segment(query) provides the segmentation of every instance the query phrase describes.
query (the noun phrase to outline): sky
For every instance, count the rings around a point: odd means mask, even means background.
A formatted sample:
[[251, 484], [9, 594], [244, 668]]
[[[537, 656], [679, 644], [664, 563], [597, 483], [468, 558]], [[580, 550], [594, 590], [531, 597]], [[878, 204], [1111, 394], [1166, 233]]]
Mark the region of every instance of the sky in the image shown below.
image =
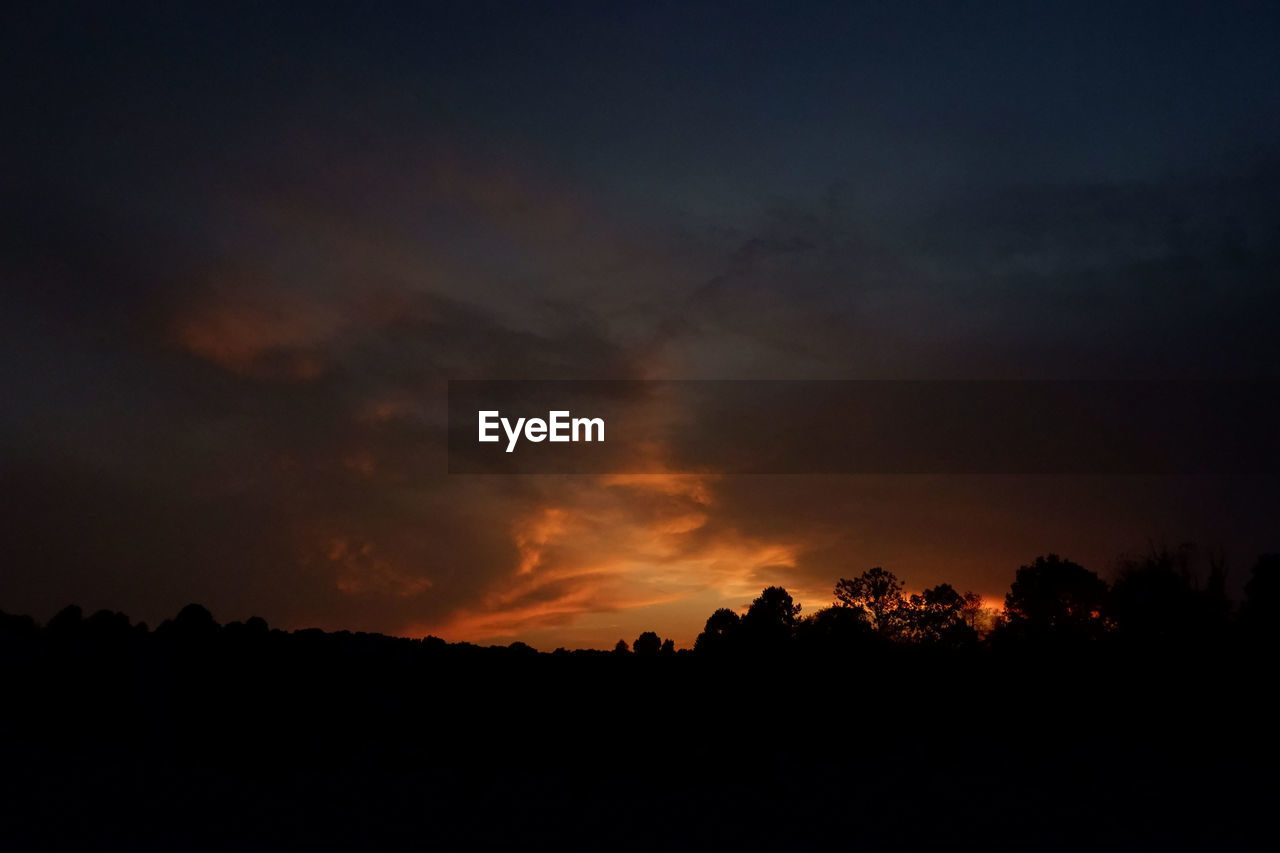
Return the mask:
[[1258, 552], [1280, 550], [1280, 493], [1271, 477], [1008, 476], [448, 475], [445, 448], [445, 390], [450, 379], [1280, 379], [1275, 273], [1280, 250], [1280, 5], [1273, 3], [791, 3], [467, 4], [10, 4], [0, 27], [0, 181], [5, 249], [0, 256], [1, 609], [46, 619], [69, 602], [157, 622], [198, 600], [224, 622], [259, 614], [276, 627], [345, 629], [539, 647], [606, 647], [650, 629], [687, 647], [712, 609], [745, 606], [765, 585], [784, 584], [809, 612], [830, 603], [834, 581], [883, 565], [916, 590], [945, 580], [998, 601], [1018, 566], [1052, 550], [1106, 575], [1119, 555], [1188, 541], [1225, 556], [1237, 590]]

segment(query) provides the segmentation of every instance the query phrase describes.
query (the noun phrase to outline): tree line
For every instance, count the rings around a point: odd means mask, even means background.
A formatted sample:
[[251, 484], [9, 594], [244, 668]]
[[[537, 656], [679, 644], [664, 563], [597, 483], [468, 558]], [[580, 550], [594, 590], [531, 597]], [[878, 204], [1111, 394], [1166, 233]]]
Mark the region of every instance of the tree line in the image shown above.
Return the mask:
[[981, 597], [945, 583], [908, 595], [896, 574], [876, 566], [853, 578], [841, 578], [833, 588], [833, 604], [806, 615], [785, 588], [773, 585], [763, 590], [742, 615], [727, 607], [713, 611], [695, 642], [695, 651], [706, 655], [784, 650], [835, 650], [889, 644], [955, 649], [992, 646], [1062, 644], [1110, 641], [1134, 644], [1176, 645], [1223, 640], [1230, 636], [1272, 637], [1280, 606], [1280, 554], [1262, 555], [1253, 566], [1242, 606], [1236, 608], [1227, 596], [1224, 561], [1211, 557], [1207, 574], [1197, 572], [1192, 564], [1193, 549], [1188, 546], [1179, 549], [1153, 548], [1144, 558], [1123, 560], [1113, 584], [1069, 559], [1051, 553], [1019, 568], [999, 612], [983, 609]]
[[[841, 652], [892, 646], [959, 650], [1004, 646], [1116, 642], [1147, 646], [1213, 642], [1234, 638], [1273, 642], [1280, 633], [1280, 554], [1264, 554], [1255, 561], [1238, 607], [1227, 595], [1224, 561], [1210, 557], [1207, 573], [1193, 566], [1194, 548], [1187, 546], [1177, 549], [1153, 548], [1145, 557], [1121, 561], [1113, 583], [1057, 553], [1041, 556], [1018, 569], [1001, 609], [985, 608], [979, 595], [944, 583], [908, 595], [900, 577], [880, 566], [834, 584], [832, 604], [806, 614], [783, 586], [769, 586], [741, 613], [726, 607], [712, 612], [690, 651], [652, 631], [642, 632], [631, 644], [620, 638], [611, 653], [644, 657], [742, 655], [783, 652]], [[77, 605], [67, 606], [42, 627], [33, 618], [0, 612], [0, 638], [18, 642], [35, 639], [97, 641], [111, 647], [131, 637], [150, 636], [187, 643], [220, 635], [247, 643], [275, 633], [261, 617], [219, 625], [205, 607], [193, 603], [151, 632], [145, 622], [132, 623], [124, 613], [103, 610], [86, 617]], [[448, 643], [435, 636], [413, 641], [429, 649], [449, 647], [466, 653], [486, 650], [469, 642]], [[341, 631], [327, 635], [369, 643], [402, 639]], [[537, 654], [537, 650], [519, 641], [489, 648], [517, 655]], [[326, 634], [316, 628], [292, 632], [302, 639]], [[598, 651], [557, 649], [554, 654], [602, 654]]]
[[911, 593], [894, 573], [879, 566], [833, 583], [831, 605], [804, 611], [782, 586], [769, 586], [743, 611], [716, 609], [690, 650], [648, 631], [614, 649], [538, 652], [524, 643], [490, 646], [342, 631], [272, 629], [261, 617], [221, 624], [197, 603], [153, 628], [115, 612], [66, 608], [45, 624], [0, 613], [0, 753], [0, 821], [8, 847], [87, 849], [716, 849], [928, 848], [1262, 849], [1274, 840], [1275, 773], [1280, 747], [1270, 694], [1280, 603], [1280, 555], [1259, 558], [1237, 604], [1228, 597], [1224, 563], [1195, 564], [1191, 551], [1162, 549], [1126, 563], [1108, 580], [1059, 555], [1040, 556], [1017, 570], [998, 614], [948, 583]]

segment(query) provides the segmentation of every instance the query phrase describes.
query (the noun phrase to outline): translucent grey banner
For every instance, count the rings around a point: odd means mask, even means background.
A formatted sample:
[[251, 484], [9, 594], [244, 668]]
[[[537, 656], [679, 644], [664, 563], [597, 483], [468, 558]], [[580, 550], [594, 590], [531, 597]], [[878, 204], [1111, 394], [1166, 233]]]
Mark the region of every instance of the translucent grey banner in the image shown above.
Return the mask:
[[1280, 382], [1142, 381], [497, 381], [466, 380], [449, 382], [449, 472], [460, 474], [617, 474], [644, 473], [801, 474], [1280, 474]]

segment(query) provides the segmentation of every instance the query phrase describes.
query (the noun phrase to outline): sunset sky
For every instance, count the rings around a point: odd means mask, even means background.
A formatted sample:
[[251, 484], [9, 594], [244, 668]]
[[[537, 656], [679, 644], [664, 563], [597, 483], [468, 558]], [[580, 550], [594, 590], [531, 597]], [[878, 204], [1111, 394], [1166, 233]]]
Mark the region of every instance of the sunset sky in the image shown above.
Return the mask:
[[1280, 379], [1280, 5], [1273, 3], [1080, 3], [498, 4], [471, 2], [307, 6], [34, 4], [1, 17], [3, 254], [0, 258], [0, 470], [4, 473], [0, 610], [47, 618], [69, 602], [157, 622], [198, 600], [223, 622], [259, 614], [278, 628], [324, 627], [552, 648], [612, 645], [651, 628], [687, 647], [714, 608], [743, 607], [766, 585], [784, 584], [809, 611], [830, 603], [834, 581], [883, 565], [915, 590], [944, 581], [999, 600], [1018, 566], [1053, 550], [1105, 575], [1119, 554], [1190, 541], [1225, 553], [1235, 589], [1260, 551], [1280, 551], [1280, 491], [1273, 477], [1009, 476], [448, 475], [445, 467], [445, 392], [448, 379]]

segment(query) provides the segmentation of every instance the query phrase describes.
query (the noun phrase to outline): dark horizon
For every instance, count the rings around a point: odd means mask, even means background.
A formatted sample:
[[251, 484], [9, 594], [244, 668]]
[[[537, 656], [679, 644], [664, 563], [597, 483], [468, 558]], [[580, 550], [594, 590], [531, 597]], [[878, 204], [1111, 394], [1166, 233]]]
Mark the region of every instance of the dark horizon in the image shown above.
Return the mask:
[[[596, 648], [558, 649], [554, 652], [628, 652], [647, 637], [653, 640], [652, 654], [697, 651], [714, 623], [738, 625], [775, 593], [786, 599], [790, 631], [815, 638], [828, 637], [831, 619], [851, 618], [859, 630], [880, 636], [878, 642], [931, 645], [940, 639], [919, 634], [925, 623], [956, 630], [945, 645], [970, 649], [1002, 643], [1027, 641], [1015, 628], [1027, 615], [1025, 574], [1050, 566], [1065, 566], [1075, 573], [1062, 589], [1064, 595], [1086, 587], [1093, 598], [1087, 639], [1135, 639], [1157, 626], [1160, 630], [1145, 639], [1158, 644], [1215, 638], [1230, 625], [1250, 624], [1265, 637], [1274, 629], [1276, 584], [1280, 581], [1280, 554], [1261, 554], [1238, 583], [1228, 585], [1230, 569], [1223, 552], [1202, 549], [1191, 543], [1152, 545], [1144, 555], [1119, 554], [1108, 572], [1094, 572], [1058, 554], [1042, 555], [1019, 568], [1008, 592], [998, 600], [943, 582], [929, 589], [914, 590], [892, 571], [874, 566], [851, 579], [839, 578], [829, 601], [817, 604], [796, 600], [781, 585], [769, 584], [755, 601], [739, 605], [724, 601], [709, 618], [694, 644], [677, 645], [675, 640], [647, 629], [634, 643], [622, 636], [612, 645]], [[153, 627], [109, 607], [90, 614], [72, 602], [43, 622], [28, 614], [0, 613], [10, 631], [72, 631], [76, 625], [122, 625], [142, 635], [152, 631], [172, 632], [185, 623], [234, 631], [274, 629], [267, 620], [257, 614], [221, 622], [204, 606], [194, 601]], [[398, 638], [464, 647], [477, 645], [465, 639], [430, 636]], [[897, 613], [898, 629], [885, 633], [882, 624], [886, 607]], [[488, 644], [491, 649], [508, 648], [547, 653], [515, 640], [509, 644]], [[865, 590], [878, 585], [884, 600], [870, 601]], [[286, 633], [313, 633], [322, 629], [301, 626]], [[1042, 590], [1041, 610], [1055, 598]], [[333, 633], [347, 635], [354, 632], [339, 628]], [[1056, 626], [1045, 624], [1036, 630], [1045, 631]], [[1187, 612], [1187, 602], [1200, 601]]]
[[780, 587], [765, 588], [742, 616], [727, 608], [711, 613], [694, 649], [677, 651], [650, 632], [610, 651], [537, 653], [523, 644], [489, 647], [345, 632], [271, 630], [260, 618], [222, 625], [197, 604], [148, 631], [119, 614], [64, 611], [44, 626], [0, 613], [0, 664], [9, 694], [0, 711], [7, 761], [0, 779], [0, 822], [15, 849], [293, 849], [309, 847], [373, 850], [869, 849], [1259, 849], [1271, 839], [1280, 744], [1271, 707], [1271, 671], [1280, 642], [1280, 554], [1257, 561], [1242, 609], [1226, 605], [1220, 562], [1197, 580], [1184, 551], [1165, 550], [1135, 561], [1110, 585], [1068, 559], [1048, 554], [1020, 567], [1010, 588], [1005, 619], [980, 639], [971, 622], [978, 601], [945, 584], [908, 597], [893, 574], [877, 567], [835, 584], [838, 605], [809, 615]]

